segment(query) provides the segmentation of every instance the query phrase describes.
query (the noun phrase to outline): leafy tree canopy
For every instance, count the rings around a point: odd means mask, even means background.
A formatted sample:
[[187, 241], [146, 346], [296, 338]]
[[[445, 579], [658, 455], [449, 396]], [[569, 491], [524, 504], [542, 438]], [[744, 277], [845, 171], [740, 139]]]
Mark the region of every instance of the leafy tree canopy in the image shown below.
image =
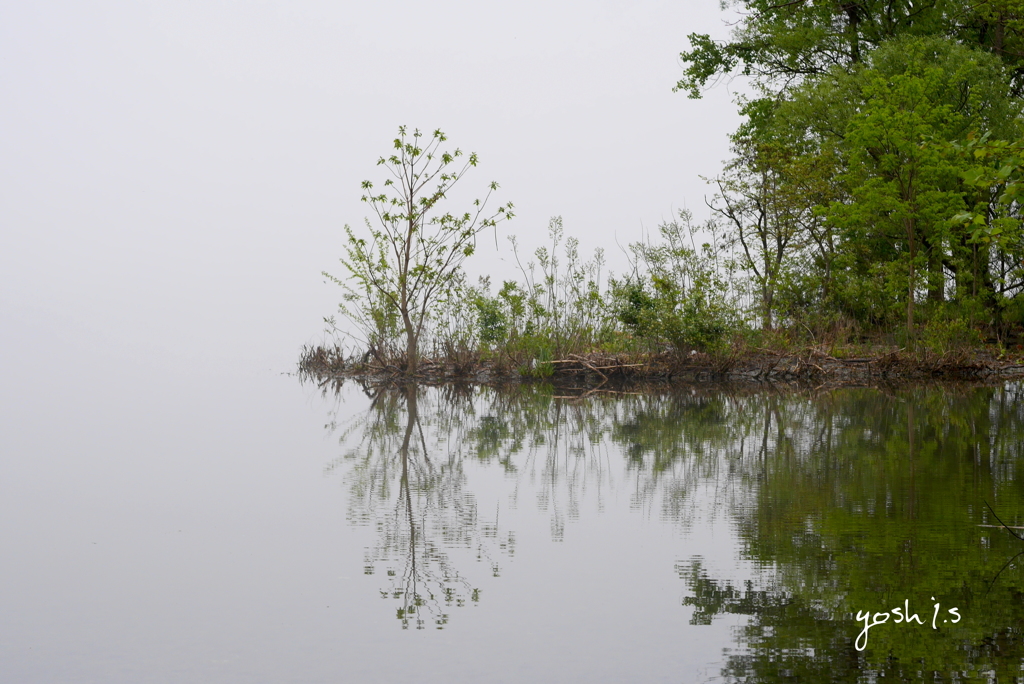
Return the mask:
[[689, 34], [690, 49], [681, 53], [685, 73], [675, 87], [698, 99], [703, 90], [723, 76], [734, 74], [752, 76], [760, 87], [776, 92], [800, 83], [807, 77], [823, 74], [835, 68], [849, 69], [865, 60], [867, 54], [888, 40], [908, 36], [934, 36], [948, 38], [964, 45], [989, 51], [999, 56], [1012, 68], [1017, 89], [1024, 83], [1024, 3], [1019, 0], [999, 0], [971, 3], [963, 0], [757, 0], [730, 3], [742, 15], [727, 41], [716, 41], [707, 34]]

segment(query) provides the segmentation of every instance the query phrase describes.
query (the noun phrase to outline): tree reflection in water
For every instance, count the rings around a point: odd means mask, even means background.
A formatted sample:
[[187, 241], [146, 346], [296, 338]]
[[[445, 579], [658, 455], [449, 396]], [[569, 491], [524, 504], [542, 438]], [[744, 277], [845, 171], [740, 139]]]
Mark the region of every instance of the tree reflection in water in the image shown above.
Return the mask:
[[[738, 481], [748, 482], [747, 505], [733, 511], [732, 520], [742, 542], [741, 558], [755, 567], [754, 577], [740, 581], [717, 577], [697, 559], [682, 560], [676, 568], [689, 589], [682, 604], [694, 607], [692, 624], [707, 624], [724, 613], [748, 616], [748, 623], [737, 632], [740, 649], [730, 654], [722, 671], [727, 680], [750, 682], [804, 681], [856, 682], [887, 678], [938, 681], [1019, 681], [1024, 663], [1024, 576], [1019, 565], [1000, 572], [1022, 544], [1004, 530], [979, 526], [994, 523], [983, 501], [990, 501], [1011, 526], [1024, 520], [1024, 485], [1018, 469], [1024, 460], [1024, 410], [1018, 385], [1000, 388], [942, 386], [894, 390], [848, 389], [817, 396], [758, 402], [764, 425], [749, 440], [762, 445], [755, 449], [723, 445], [723, 457], [733, 462]], [[867, 650], [856, 651], [857, 611], [889, 611], [908, 602], [926, 625], [889, 623], [871, 630]], [[955, 625], [942, 622], [949, 607], [957, 607], [963, 619]], [[941, 605], [937, 630], [931, 627], [934, 603]]]
[[496, 577], [500, 571], [499, 556], [514, 551], [514, 535], [501, 536], [497, 519], [492, 522], [481, 518], [473, 493], [466, 491], [463, 454], [437, 438], [440, 432], [423, 428], [441, 422], [454, 431], [466, 422], [458, 419], [460, 407], [468, 397], [457, 392], [446, 395], [441, 402], [427, 400], [423, 411], [425, 389], [412, 384], [375, 393], [370, 410], [343, 430], [340, 441], [348, 447], [344, 456], [328, 466], [328, 471], [344, 466], [346, 480], [350, 488], [349, 520], [374, 526], [378, 534], [377, 545], [367, 550], [364, 572], [375, 575], [383, 565], [390, 587], [381, 590], [381, 595], [398, 601], [397, 616], [404, 628], [442, 627], [448, 622], [450, 609], [479, 601], [479, 590], [456, 568], [451, 551], [465, 549], [475, 552], [477, 560], [486, 562]]
[[[741, 542], [736, 568], [712, 568], [699, 557], [682, 558], [676, 565], [693, 625], [708, 624], [724, 614], [745, 615], [748, 622], [737, 632], [738, 648], [725, 649], [723, 677], [733, 681], [869, 681], [877, 678], [1014, 681], [1024, 665], [1024, 560], [1012, 561], [1022, 543], [993, 524], [986, 500], [1010, 526], [1024, 524], [1024, 409], [1020, 387], [962, 387], [946, 386], [891, 389], [852, 388], [814, 393], [712, 390], [640, 395], [595, 395], [581, 400], [556, 398], [550, 388], [520, 387], [510, 390], [407, 387], [375, 393], [371, 410], [339, 432], [347, 452], [332, 468], [345, 465], [352, 521], [375, 525], [380, 539], [367, 555], [368, 573], [386, 564], [402, 624], [444, 626], [451, 607], [473, 602], [480, 594], [451, 555], [465, 549], [498, 574], [501, 560], [515, 551], [515, 533], [482, 516], [465, 482], [468, 463], [499, 468], [510, 481], [513, 502], [526, 490], [537, 490], [537, 505], [550, 514], [552, 538], [559, 540], [587, 497], [600, 509], [608, 492], [626, 489], [633, 507], [685, 529], [715, 518], [728, 522]], [[908, 600], [927, 625], [888, 624], [872, 630], [867, 650], [856, 651], [857, 611], [886, 611]], [[932, 629], [930, 622], [935, 603], [960, 609], [961, 622]]]

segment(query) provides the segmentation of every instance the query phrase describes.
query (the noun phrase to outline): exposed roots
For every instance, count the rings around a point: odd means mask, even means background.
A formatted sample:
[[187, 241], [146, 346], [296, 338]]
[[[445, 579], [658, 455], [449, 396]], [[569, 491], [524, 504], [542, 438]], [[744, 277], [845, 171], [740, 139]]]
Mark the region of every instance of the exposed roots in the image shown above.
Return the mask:
[[817, 346], [791, 353], [766, 350], [749, 350], [718, 355], [697, 353], [621, 354], [600, 353], [570, 354], [565, 358], [516, 364], [500, 357], [490, 358], [463, 350], [446, 358], [421, 360], [417, 373], [412, 376], [405, 372], [404, 360], [382, 364], [376, 359], [347, 357], [341, 347], [305, 346], [298, 367], [300, 373], [318, 381], [333, 378], [354, 378], [375, 385], [413, 380], [428, 384], [503, 384], [540, 381], [560, 386], [621, 391], [629, 387], [686, 383], [722, 382], [735, 383], [799, 383], [817, 386], [857, 385], [925, 380], [931, 378], [966, 380], [1002, 379], [1024, 377], [1024, 365], [1002, 361], [982, 355], [914, 355], [898, 350], [863, 358], [836, 359]]

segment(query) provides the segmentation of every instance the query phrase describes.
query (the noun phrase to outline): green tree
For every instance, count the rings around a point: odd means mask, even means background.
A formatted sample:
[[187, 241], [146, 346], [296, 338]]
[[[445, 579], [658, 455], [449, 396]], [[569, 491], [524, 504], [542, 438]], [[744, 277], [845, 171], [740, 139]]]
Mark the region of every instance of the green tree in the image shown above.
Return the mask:
[[[733, 138], [736, 157], [718, 177], [717, 211], [730, 223], [743, 251], [742, 263], [757, 291], [763, 325], [784, 312], [817, 309], [828, 317], [849, 318], [873, 326], [894, 324], [902, 317], [912, 338], [923, 297], [925, 319], [963, 318], [1005, 326], [1006, 320], [1024, 321], [1024, 308], [1011, 301], [1024, 287], [1015, 185], [1015, 141], [1021, 138], [1020, 109], [1024, 86], [1024, 0], [732, 0], [740, 17], [725, 41], [691, 33], [689, 49], [681, 53], [683, 73], [675, 88], [695, 98], [724, 76], [749, 76], [754, 96], [739, 98], [746, 121]], [[949, 143], [966, 139], [975, 136], [961, 154], [949, 154]]]
[[[391, 174], [377, 190], [369, 179], [361, 184], [365, 192], [361, 199], [371, 206], [377, 219], [376, 226], [366, 221], [370, 239], [359, 237], [346, 225], [347, 257], [340, 260], [350, 276], [345, 280], [323, 273], [326, 277], [346, 288], [346, 310], [354, 320], [374, 322], [398, 318], [405, 336], [405, 369], [410, 375], [418, 369], [420, 341], [429, 324], [432, 306], [452, 295], [460, 282], [462, 262], [474, 252], [476, 236], [482, 231], [512, 217], [512, 204], [508, 202], [491, 215], [484, 214], [488, 198], [499, 186], [492, 181], [484, 198], [473, 200], [470, 210], [460, 214], [441, 211], [441, 203], [452, 189], [479, 160], [474, 152], [465, 157], [460, 149], [448, 151], [441, 148], [448, 138], [438, 129], [424, 142], [424, 135], [416, 128], [410, 135], [403, 125], [393, 143], [394, 153], [377, 161]], [[372, 347], [374, 327], [367, 334]], [[358, 287], [353, 288], [348, 281], [355, 281]]]
[[1024, 232], [1021, 219], [1021, 207], [1024, 200], [1024, 140], [1009, 141], [993, 138], [987, 134], [980, 136], [969, 136], [967, 140], [952, 146], [964, 163], [963, 178], [970, 190], [967, 209], [954, 217], [954, 221], [962, 231], [962, 247], [965, 254], [965, 263], [957, 284], [969, 297], [980, 298], [982, 303], [994, 309], [999, 324], [1024, 322], [1019, 305], [1012, 321], [1005, 321], [1003, 308], [1010, 308], [1010, 298], [1019, 296], [1024, 289]]
[[[853, 87], [844, 91], [858, 106], [848, 122], [841, 145], [845, 151], [847, 168], [843, 176], [852, 200], [832, 203], [828, 217], [840, 227], [851, 250], [861, 251], [861, 276], [881, 275], [887, 286], [894, 286], [893, 278], [903, 280], [907, 332], [913, 339], [915, 302], [919, 288], [927, 291], [929, 301], [943, 302], [947, 289], [946, 271], [957, 269], [955, 246], [959, 243], [951, 217], [963, 208], [964, 189], [957, 157], [948, 154], [947, 142], [961, 138], [973, 130], [1007, 126], [1004, 121], [1016, 119], [1016, 106], [1008, 100], [1008, 85], [998, 59], [939, 38], [906, 38], [892, 41], [872, 53], [869, 64], [851, 76], [837, 75], [837, 81], [849, 80]], [[888, 291], [890, 299], [898, 289], [891, 287]]]
[[758, 86], [769, 92], [776, 93], [801, 84], [804, 79], [824, 74], [838, 67], [847, 71], [864, 61], [869, 53], [887, 41], [901, 37], [942, 37], [996, 54], [1013, 69], [1015, 85], [1019, 89], [1024, 73], [1021, 68], [1024, 36], [1024, 4], [1019, 0], [985, 0], [978, 2], [963, 0], [739, 0], [727, 4], [737, 7], [741, 16], [727, 41], [714, 40], [707, 34], [689, 34], [690, 50], [681, 53], [685, 73], [675, 87], [697, 99], [708, 85], [729, 74], [752, 76]]
[[1010, 81], [998, 58], [942, 38], [904, 36], [886, 42], [863, 57], [862, 63], [814, 75], [775, 98], [758, 98], [742, 104], [747, 121], [733, 137], [735, 157], [718, 179], [719, 194], [713, 206], [730, 222], [743, 249], [742, 262], [757, 288], [765, 324], [778, 296], [782, 311], [816, 310], [826, 316], [849, 316], [868, 325], [895, 323], [901, 312], [913, 332], [915, 302], [924, 290], [935, 311], [948, 294], [962, 299], [970, 255], [964, 231], [950, 217], [964, 209], [965, 170], [975, 162], [949, 152], [949, 143], [976, 131], [998, 131], [1001, 136], [1015, 136], [1020, 104], [1010, 96]]
[[[821, 193], [828, 190], [825, 172], [832, 170], [831, 157], [819, 154], [808, 154], [810, 146], [801, 141], [792, 141], [774, 131], [768, 135], [754, 127], [743, 127], [733, 138], [733, 149], [737, 156], [727, 164], [722, 174], [713, 181], [719, 190], [708, 206], [726, 222], [728, 240], [739, 245], [740, 265], [751, 275], [758, 302], [756, 306], [764, 329], [773, 329], [780, 291], [793, 290], [794, 280], [808, 250], [817, 245], [830, 262], [831, 242], [825, 234], [828, 226], [813, 208], [829, 195]], [[792, 294], [787, 292], [786, 299], [792, 304]]]

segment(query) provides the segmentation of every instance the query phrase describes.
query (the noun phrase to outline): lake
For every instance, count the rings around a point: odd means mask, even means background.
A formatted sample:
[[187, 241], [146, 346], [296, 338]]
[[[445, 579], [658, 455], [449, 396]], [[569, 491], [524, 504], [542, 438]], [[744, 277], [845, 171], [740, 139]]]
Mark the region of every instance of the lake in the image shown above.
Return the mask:
[[369, 389], [352, 382], [323, 385], [243, 364], [214, 369], [173, 362], [155, 369], [109, 357], [68, 373], [64, 380], [30, 383], [31, 367], [5, 396], [3, 476], [0, 480], [0, 582], [0, 657], [4, 681], [89, 682], [528, 682], [720, 682], [1019, 681], [1024, 674], [1024, 543], [999, 524], [1024, 526], [1022, 385], [983, 387], [951, 385], [813, 390], [700, 387], [655, 394], [568, 391], [542, 387]]

